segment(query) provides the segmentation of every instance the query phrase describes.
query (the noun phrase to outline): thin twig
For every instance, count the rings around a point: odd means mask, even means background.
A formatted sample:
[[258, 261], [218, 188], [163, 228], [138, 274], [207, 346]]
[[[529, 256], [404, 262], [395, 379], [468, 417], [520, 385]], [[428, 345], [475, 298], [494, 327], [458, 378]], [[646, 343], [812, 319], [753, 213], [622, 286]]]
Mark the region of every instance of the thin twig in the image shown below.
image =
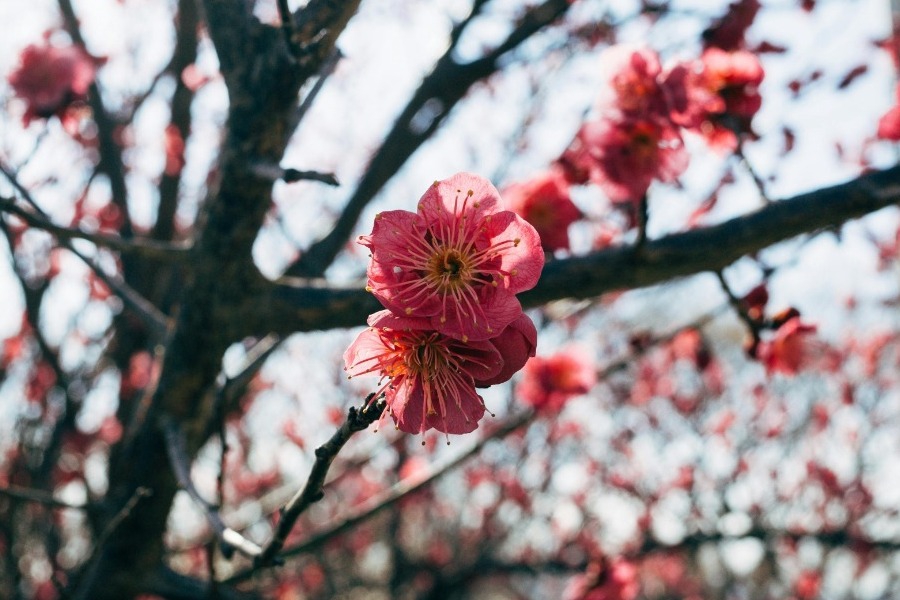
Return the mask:
[[647, 193], [644, 193], [635, 207], [637, 220], [637, 238], [635, 244], [635, 253], [640, 254], [647, 240], [647, 227], [649, 218], [648, 201]]
[[736, 134], [739, 140], [734, 154], [738, 157], [740, 163], [747, 171], [754, 183], [759, 193], [761, 198], [765, 204], [771, 203], [766, 191], [765, 183], [748, 160], [744, 151], [743, 143], [740, 138], [740, 134]]
[[89, 592], [93, 586], [93, 581], [97, 574], [97, 567], [99, 563], [99, 558], [105, 545], [118, 528], [131, 514], [141, 499], [152, 495], [152, 491], [145, 487], [138, 487], [126, 503], [106, 525], [97, 540], [85, 564], [86, 568], [82, 577], [75, 581], [72, 588], [75, 590], [72, 596], [73, 600], [83, 600]]
[[16, 204], [14, 200], [0, 197], [0, 211], [4, 211], [14, 215], [33, 227], [46, 231], [61, 240], [83, 239], [96, 245], [123, 252], [135, 253], [145, 257], [168, 260], [178, 260], [184, 258], [191, 244], [162, 242], [157, 240], [130, 238], [126, 239], [118, 236], [99, 233], [89, 233], [76, 228], [72, 228], [56, 225], [43, 216], [24, 209]]
[[218, 434], [220, 429], [216, 415], [224, 416], [233, 404], [246, 390], [250, 382], [265, 362], [281, 345], [283, 338], [276, 334], [268, 334], [249, 349], [244, 357], [244, 361], [237, 373], [231, 376], [220, 373], [215, 386], [204, 394], [205, 401], [212, 401], [212, 418], [209, 422], [204, 438]]
[[254, 569], [271, 565], [275, 563], [296, 521], [310, 505], [322, 499], [324, 495], [323, 486], [329, 469], [334, 459], [349, 439], [356, 433], [363, 430], [380, 418], [385, 406], [383, 399], [375, 401], [370, 394], [361, 410], [351, 406], [345, 421], [326, 443], [315, 450], [316, 459], [305, 486], [281, 509], [281, 518], [274, 536], [254, 562]]
[[293, 168], [283, 168], [276, 164], [262, 163], [257, 163], [252, 165], [251, 170], [258, 177], [270, 181], [282, 180], [287, 183], [293, 183], [304, 180], [321, 182], [331, 186], [338, 186], [339, 183], [334, 173], [309, 170], [300, 170]]
[[[140, 316], [156, 335], [160, 337], [164, 336], [168, 328], [169, 320], [167, 316], [149, 301], [118, 277], [108, 275], [103, 269], [92, 260], [74, 248], [68, 240], [60, 240], [60, 245], [69, 250], [89, 266], [99, 279], [118, 295], [126, 306]], [[49, 215], [41, 209], [30, 193], [18, 180], [15, 173], [4, 164], [0, 162], [0, 171], [27, 203], [43, 218], [49, 220]]]
[[729, 304], [734, 310], [747, 327], [752, 337], [752, 344], [751, 348], [756, 348], [760, 341], [761, 334], [766, 324], [750, 315], [743, 301], [735, 295], [724, 277], [723, 271], [717, 270], [715, 273], [718, 280], [723, 291], [727, 296]]
[[333, 74], [343, 55], [339, 48], [335, 48], [322, 66], [317, 79], [310, 90], [289, 120], [288, 127], [288, 131], [294, 131], [308, 111], [311, 107], [314, 101], [324, 86], [329, 77]]
[[249, 557], [258, 557], [261, 551], [260, 547], [237, 532], [225, 525], [219, 512], [218, 507], [204, 500], [196, 488], [190, 476], [190, 462], [186, 447], [186, 440], [183, 430], [173, 418], [161, 418], [161, 424], [166, 442], [166, 448], [170, 464], [180, 486], [203, 510], [208, 522], [215, 532], [220, 542], [223, 555], [227, 558], [231, 558], [234, 549]]
[[80, 510], [84, 510], [89, 507], [85, 504], [80, 504], [63, 501], [56, 499], [52, 493], [46, 491], [12, 485], [7, 486], [0, 486], [0, 496], [5, 496], [29, 502], [38, 503], [53, 508], [60, 508]]
[[[391, 506], [407, 495], [425, 487], [454, 469], [479, 452], [489, 441], [501, 439], [531, 422], [536, 415], [532, 411], [519, 415], [492, 431], [461, 454], [437, 466], [426, 476], [419, 478], [408, 478], [396, 484], [382, 493], [369, 499], [358, 507], [338, 523], [316, 534], [297, 545], [279, 552], [281, 558], [305, 553], [314, 550], [330, 539], [351, 529], [358, 524], [367, 520]], [[233, 584], [248, 579], [259, 569], [267, 565], [258, 560], [253, 566], [237, 573], [222, 583]]]
[[289, 8], [287, 0], [277, 0], [277, 7], [281, 23], [281, 27], [288, 49], [292, 55], [295, 51], [295, 45], [293, 37], [294, 31], [294, 17]]

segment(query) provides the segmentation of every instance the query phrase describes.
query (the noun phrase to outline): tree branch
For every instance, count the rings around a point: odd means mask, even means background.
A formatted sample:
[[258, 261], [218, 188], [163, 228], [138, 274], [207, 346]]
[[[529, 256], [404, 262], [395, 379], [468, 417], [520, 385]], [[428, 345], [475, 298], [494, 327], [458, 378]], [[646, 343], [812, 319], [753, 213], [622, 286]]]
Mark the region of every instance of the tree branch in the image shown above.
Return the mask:
[[259, 556], [261, 551], [260, 547], [237, 532], [225, 525], [217, 507], [204, 500], [194, 485], [190, 473], [190, 459], [188, 455], [184, 433], [176, 421], [170, 418], [161, 418], [161, 424], [166, 442], [166, 448], [170, 464], [181, 488], [187, 493], [204, 512], [207, 520], [219, 539], [223, 553], [228, 559], [232, 554], [232, 550], [236, 550], [245, 555], [252, 558]]
[[[121, 230], [123, 237], [131, 237], [132, 229], [127, 199], [128, 193], [125, 178], [125, 169], [122, 159], [121, 149], [115, 139], [116, 123], [106, 110], [98, 83], [95, 79], [90, 85], [88, 92], [88, 98], [94, 120], [97, 126], [97, 133], [99, 156], [99, 169], [106, 174], [109, 179], [113, 204], [120, 210], [123, 217], [123, 223]], [[78, 18], [74, 11], [71, 0], [58, 0], [58, 5], [63, 16], [66, 29], [76, 45], [89, 56], [88, 51], [81, 33]]]
[[[846, 222], [900, 202], [900, 165], [889, 169], [864, 175], [848, 182], [772, 203], [753, 212], [717, 225], [646, 241], [638, 253], [633, 246], [612, 248], [577, 257], [553, 261], [545, 265], [539, 284], [533, 289], [520, 295], [524, 307], [533, 307], [564, 298], [582, 299], [595, 297], [609, 291], [643, 287], [702, 272], [720, 270], [742, 257], [798, 235], [838, 227]], [[369, 294], [361, 289], [329, 287], [320, 280], [294, 280], [285, 278], [271, 285], [267, 294], [260, 296], [244, 320], [253, 335], [272, 331], [284, 335], [295, 332], [363, 325], [367, 315], [381, 309], [380, 304]]]
[[[163, 338], [168, 328], [168, 317], [149, 301], [138, 293], [125, 282], [118, 277], [109, 275], [98, 265], [92, 260], [74, 248], [68, 240], [62, 239], [60, 244], [69, 250], [90, 267], [97, 277], [120, 297], [126, 306], [140, 316], [157, 336]], [[40, 216], [49, 221], [49, 217], [40, 207], [28, 191], [18, 180], [14, 172], [0, 162], [0, 171], [22, 197]]]
[[191, 245], [184, 243], [169, 243], [150, 239], [124, 238], [114, 235], [99, 233], [89, 233], [76, 228], [72, 228], [56, 225], [43, 216], [37, 215], [18, 206], [14, 200], [0, 197], [0, 211], [4, 211], [14, 215], [29, 225], [47, 232], [62, 240], [83, 239], [96, 245], [125, 253], [133, 253], [148, 258], [171, 261], [184, 259]]
[[306, 484], [280, 511], [281, 517], [274, 536], [254, 562], [253, 570], [274, 564], [297, 520], [310, 505], [322, 499], [324, 495], [323, 486], [329, 469], [335, 457], [354, 434], [367, 428], [381, 416], [385, 407], [384, 399], [376, 400], [370, 395], [366, 400], [362, 408], [351, 407], [344, 423], [327, 442], [315, 450], [316, 459]]
[[[304, 277], [320, 277], [344, 246], [365, 207], [417, 149], [434, 134], [455, 105], [466, 95], [473, 84], [489, 76], [497, 70], [500, 57], [564, 14], [571, 4], [565, 0], [548, 0], [527, 13], [503, 43], [484, 57], [466, 64], [456, 63], [453, 56], [461, 31], [471, 19], [467, 19], [452, 33], [450, 46], [414, 94], [373, 157], [364, 175], [331, 231], [323, 238], [314, 244], [286, 271], [286, 275]], [[472, 9], [477, 12], [483, 3], [478, 1]], [[420, 125], [424, 116], [427, 122]]]
[[[456, 468], [481, 451], [484, 446], [491, 441], [501, 439], [531, 422], [536, 414], [527, 412], [518, 415], [496, 429], [490, 431], [481, 439], [459, 455], [434, 467], [426, 476], [419, 478], [409, 478], [400, 482], [359, 506], [338, 523], [310, 537], [299, 544], [288, 548], [280, 552], [281, 557], [294, 556], [313, 551], [319, 548], [326, 542], [334, 537], [350, 530], [359, 524], [373, 517], [413, 492], [423, 488]], [[239, 572], [227, 579], [224, 583], [233, 584], [248, 579], [260, 568], [268, 565], [258, 562], [254, 566]]]
[[29, 502], [38, 503], [53, 508], [65, 508], [79, 510], [83, 510], [88, 507], [83, 504], [75, 504], [59, 500], [54, 497], [52, 493], [41, 490], [32, 489], [13, 485], [7, 486], [0, 486], [0, 496], [5, 496]]
[[93, 581], [96, 575], [100, 557], [107, 542], [118, 528], [131, 514], [141, 499], [153, 495], [149, 488], [139, 487], [134, 492], [129, 499], [108, 523], [98, 538], [85, 564], [85, 571], [72, 585], [74, 600], [80, 600], [87, 597], [93, 585]]

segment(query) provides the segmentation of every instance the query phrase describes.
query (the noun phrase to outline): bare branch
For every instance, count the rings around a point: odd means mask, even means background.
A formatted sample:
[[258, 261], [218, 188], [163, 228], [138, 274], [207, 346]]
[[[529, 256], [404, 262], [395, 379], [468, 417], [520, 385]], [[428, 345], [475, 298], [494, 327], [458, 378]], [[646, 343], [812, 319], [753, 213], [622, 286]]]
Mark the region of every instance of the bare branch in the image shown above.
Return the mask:
[[325, 61], [320, 70], [316, 81], [313, 85], [289, 120], [288, 125], [288, 130], [293, 131], [295, 130], [312, 105], [328, 79], [332, 75], [343, 56], [339, 48], [335, 48], [332, 52], [331, 56]]
[[[612, 248], [577, 257], [553, 261], [545, 265], [538, 286], [520, 296], [523, 306], [534, 307], [563, 298], [586, 299], [614, 290], [639, 288], [702, 272], [720, 270], [742, 257], [798, 235], [838, 227], [846, 222], [900, 202], [900, 165], [883, 171], [866, 174], [849, 182], [799, 195], [764, 206], [756, 211], [717, 225], [670, 235], [646, 242], [638, 253], [633, 246]], [[381, 309], [377, 301], [360, 286], [356, 289], [329, 287], [320, 280], [299, 280], [283, 279], [271, 285], [268, 295], [260, 298], [246, 318], [249, 335], [270, 331], [286, 334], [296, 332], [363, 325], [367, 315]]]
[[258, 177], [271, 181], [282, 180], [288, 183], [293, 183], [304, 180], [317, 181], [329, 185], [336, 186], [340, 184], [333, 173], [329, 173], [309, 170], [299, 170], [292, 168], [283, 168], [278, 165], [262, 163], [256, 163], [251, 168], [252, 172]]
[[[489, 441], [501, 439], [531, 422], [535, 413], [521, 413], [496, 429], [490, 431], [480, 440], [459, 455], [436, 466], [432, 471], [422, 478], [409, 478], [402, 481], [357, 507], [353, 512], [338, 523], [314, 535], [298, 545], [290, 547], [279, 553], [283, 557], [293, 556], [316, 550], [328, 540], [349, 530], [381, 512], [409, 494], [423, 488], [459, 466], [471, 457], [479, 453]], [[245, 580], [251, 576], [261, 567], [267, 565], [258, 561], [253, 567], [240, 572], [227, 579], [225, 583], [233, 584]]]
[[72, 596], [73, 600], [81, 600], [87, 598], [93, 585], [93, 581], [97, 573], [97, 566], [103, 549], [107, 542], [122, 523], [127, 519], [140, 501], [144, 498], [152, 495], [152, 491], [144, 487], [139, 487], [133, 493], [129, 499], [108, 523], [98, 538], [85, 564], [85, 570], [80, 578], [75, 581], [72, 586], [73, 592]]
[[344, 423], [327, 442], [315, 450], [316, 459], [306, 484], [281, 510], [281, 518], [274, 536], [254, 562], [254, 569], [269, 566], [275, 563], [296, 521], [310, 505], [320, 500], [324, 495], [323, 486], [331, 464], [342, 448], [354, 434], [367, 428], [381, 416], [385, 406], [384, 400], [373, 400], [373, 395], [369, 395], [361, 409], [351, 407]]
[[295, 51], [293, 38], [294, 34], [294, 17], [290, 10], [287, 0], [277, 0], [277, 7], [281, 23], [281, 28], [287, 45], [292, 53]]
[[[310, 247], [285, 273], [290, 276], [320, 277], [344, 246], [365, 207], [417, 149], [434, 134], [455, 105], [465, 96], [472, 85], [494, 73], [498, 67], [498, 58], [515, 48], [529, 37], [564, 14], [571, 4], [565, 0], [548, 0], [529, 11], [503, 43], [483, 58], [464, 64], [454, 62], [455, 42], [470, 19], [466, 19], [453, 34], [453, 42], [414, 94], [373, 157], [364, 175], [330, 233]], [[429, 119], [425, 125], [414, 125], [427, 111]], [[479, 2], [472, 9], [477, 12], [483, 3]]]
[[0, 496], [5, 496], [25, 501], [38, 503], [53, 508], [63, 508], [79, 510], [87, 509], [87, 505], [71, 503], [59, 500], [54, 497], [52, 493], [41, 490], [32, 489], [13, 485], [7, 486], [0, 486]]
[[326, 60], [333, 50], [337, 39], [359, 7], [360, 0], [311, 0], [308, 4], [295, 14], [295, 26], [292, 32], [289, 47], [300, 68], [308, 76], [316, 72]]
[[96, 245], [127, 253], [133, 253], [144, 257], [170, 261], [184, 259], [190, 247], [189, 243], [177, 243], [160, 242], [156, 240], [132, 238], [126, 239], [118, 236], [99, 233], [90, 233], [77, 229], [56, 225], [44, 217], [19, 207], [14, 200], [0, 197], [0, 211], [5, 211], [18, 217], [31, 226], [46, 231], [61, 240], [83, 239]]
[[256, 557], [260, 555], [261, 550], [259, 546], [244, 537], [239, 533], [225, 525], [217, 507], [204, 500], [194, 485], [190, 473], [190, 460], [188, 456], [184, 432], [175, 420], [171, 418], [161, 418], [161, 424], [166, 442], [166, 448], [170, 464], [181, 487], [203, 510], [208, 522], [215, 532], [220, 542], [223, 553], [228, 559], [231, 555], [232, 550], [236, 550], [249, 557]]
[[[140, 316], [158, 337], [164, 336], [168, 328], [169, 320], [167, 316], [117, 276], [108, 275], [103, 269], [92, 260], [74, 248], [68, 240], [61, 240], [61, 245], [69, 250], [84, 262], [92, 269], [99, 279], [118, 295], [126, 306]], [[26, 202], [45, 220], [49, 220], [49, 216], [40, 207], [33, 198], [30, 193], [18, 180], [14, 172], [0, 162], [0, 171], [7, 179]]]
[[[109, 179], [113, 204], [122, 212], [123, 222], [121, 232], [124, 237], [130, 237], [132, 233], [131, 223], [127, 198], [128, 194], [125, 178], [125, 171], [120, 147], [116, 140], [115, 133], [116, 123], [106, 110], [97, 80], [90, 84], [88, 92], [89, 103], [97, 129], [98, 149], [100, 158], [98, 167]], [[58, 5], [62, 14], [66, 29], [74, 42], [85, 54], [89, 54], [80, 30], [79, 21], [70, 0], [58, 0]]]

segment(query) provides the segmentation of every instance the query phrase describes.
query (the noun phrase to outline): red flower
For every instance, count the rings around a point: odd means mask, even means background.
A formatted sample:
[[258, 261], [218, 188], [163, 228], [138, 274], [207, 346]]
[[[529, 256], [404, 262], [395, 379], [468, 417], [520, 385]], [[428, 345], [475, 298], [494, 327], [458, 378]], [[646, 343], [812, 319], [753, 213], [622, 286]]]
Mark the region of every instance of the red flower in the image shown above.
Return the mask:
[[474, 389], [507, 380], [532, 355], [536, 339], [536, 330], [524, 313], [494, 339], [464, 342], [433, 330], [429, 319], [399, 317], [385, 310], [371, 315], [368, 320], [370, 327], [362, 332], [344, 353], [345, 369], [351, 377], [368, 373], [377, 373], [387, 380], [376, 393], [376, 398], [383, 392], [387, 405], [387, 413], [392, 416], [398, 429], [410, 433], [421, 433], [433, 428], [441, 432], [457, 434], [473, 431], [485, 412], [484, 402]]
[[900, 141], [900, 85], [898, 85], [895, 92], [896, 96], [896, 105], [890, 109], [887, 113], [883, 115], [879, 121], [877, 132], [877, 138], [893, 141]]
[[738, 133], [751, 132], [751, 120], [761, 106], [762, 101], [758, 88], [764, 77], [764, 71], [757, 57], [748, 51], [726, 52], [718, 48], [708, 48], [701, 57], [703, 69], [701, 85], [721, 99], [721, 104], [717, 107], [709, 107], [706, 121], [699, 126], [701, 133], [717, 145], [724, 147], [735, 147]]
[[486, 179], [467, 173], [461, 173], [443, 181], [435, 182], [420, 200], [417, 213], [399, 210], [378, 214], [371, 236], [360, 236], [360, 243], [371, 249], [372, 259], [368, 271], [368, 287], [384, 306], [396, 314], [430, 319], [431, 328], [445, 335], [462, 340], [485, 340], [495, 336], [522, 314], [521, 306], [515, 295], [536, 285], [545, 258], [537, 231], [516, 214], [501, 208], [499, 193]]
[[23, 120], [26, 125], [36, 118], [47, 118], [54, 115], [62, 117], [72, 103], [84, 99], [95, 75], [95, 67], [91, 60], [77, 47], [71, 46], [62, 48], [48, 45], [42, 46], [30, 45], [20, 54], [20, 66], [9, 75], [8, 80], [16, 95], [25, 101], [27, 105]]
[[609, 81], [614, 95], [610, 102], [602, 102], [604, 111], [609, 106], [617, 110], [624, 116], [643, 118], [658, 117], [668, 119], [668, 104], [661, 77], [662, 69], [657, 53], [651, 49], [643, 48], [636, 50], [627, 46], [617, 46], [604, 53], [603, 60], [614, 72]]
[[571, 172], [585, 172], [590, 180], [599, 185], [613, 202], [636, 202], [643, 196], [654, 179], [672, 183], [687, 167], [689, 158], [678, 130], [673, 126], [657, 120], [630, 118], [622, 120], [609, 118], [586, 123], [579, 132], [576, 139], [561, 159]]
[[537, 331], [531, 319], [523, 313], [497, 336], [487, 341], [497, 348], [503, 358], [503, 365], [501, 369], [495, 376], [475, 381], [477, 387], [486, 387], [508, 381], [513, 375], [525, 366], [530, 357], [534, 357], [537, 343]]
[[530, 360], [525, 364], [523, 377], [516, 389], [517, 395], [523, 402], [539, 410], [558, 412], [571, 397], [587, 393], [597, 381], [595, 368], [584, 349], [573, 346], [546, 358], [537, 357]]
[[617, 560], [607, 565], [604, 561], [597, 563], [591, 563], [588, 567], [586, 573], [575, 578], [566, 591], [565, 596], [566, 600], [635, 600], [640, 590], [637, 568], [632, 564], [623, 560]]
[[756, 350], [756, 355], [764, 364], [770, 373], [780, 372], [790, 375], [796, 374], [811, 360], [819, 357], [813, 356], [821, 349], [814, 341], [815, 326], [802, 323], [799, 316], [793, 316], [779, 326], [772, 339], [760, 342]]
[[537, 230], [543, 248], [548, 251], [559, 249], [568, 249], [569, 245], [568, 226], [582, 217], [578, 208], [572, 203], [569, 193], [569, 184], [561, 170], [552, 169], [523, 183], [514, 184], [505, 189], [503, 195], [509, 208], [521, 216]]

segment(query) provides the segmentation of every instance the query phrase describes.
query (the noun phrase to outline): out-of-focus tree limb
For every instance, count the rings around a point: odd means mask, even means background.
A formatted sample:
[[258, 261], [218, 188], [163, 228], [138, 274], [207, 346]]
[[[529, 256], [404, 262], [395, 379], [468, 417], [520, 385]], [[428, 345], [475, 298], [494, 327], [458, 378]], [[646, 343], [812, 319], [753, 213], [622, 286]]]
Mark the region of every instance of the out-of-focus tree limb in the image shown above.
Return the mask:
[[[204, 392], [214, 386], [226, 348], [241, 337], [241, 326], [236, 327], [244, 306], [254, 304], [257, 291], [264, 281], [253, 264], [251, 249], [271, 203], [272, 180], [255, 175], [251, 166], [260, 162], [278, 164], [282, 160], [301, 85], [322, 66], [313, 59], [300, 68], [285, 46], [284, 38], [277, 28], [261, 24], [251, 13], [251, 5], [243, 1], [203, 0], [206, 24], [218, 54], [230, 101], [224, 141], [212, 183], [193, 232], [195, 241], [178, 282], [180, 286], [172, 302], [175, 318], [160, 352], [161, 370], [139, 427], [110, 453], [109, 497], [126, 499], [138, 487], [152, 488], [154, 494], [141, 504], [140, 514], [127, 517], [111, 536], [98, 563], [97, 576], [89, 590], [93, 599], [110, 600], [135, 596], [160, 565], [165, 550], [162, 537], [178, 483], [170, 467], [159, 416], [165, 413], [177, 422], [185, 435], [186, 454], [191, 458], [206, 440], [215, 406]], [[330, 30], [322, 39], [333, 41], [350, 17], [338, 10], [334, 22], [324, 19], [315, 25]], [[334, 50], [319, 39], [315, 54], [327, 58]]]
[[53, 508], [62, 508], [79, 510], [83, 510], [88, 507], [83, 504], [75, 504], [59, 500], [51, 493], [46, 491], [12, 485], [8, 486], [0, 486], [0, 496], [4, 496], [28, 502], [35, 502]]
[[[646, 241], [638, 253], [633, 246], [614, 247], [584, 256], [553, 261], [547, 264], [536, 288], [519, 295], [524, 306], [533, 307], [564, 298], [581, 299], [595, 297], [609, 291], [643, 287], [702, 272], [720, 270], [742, 257], [801, 234], [836, 228], [846, 222], [900, 202], [900, 165], [889, 169], [864, 175], [848, 182], [772, 203], [756, 211], [719, 224]], [[366, 315], [381, 308], [378, 302], [360, 286], [355, 289], [329, 287], [320, 280], [285, 279], [272, 284], [266, 293], [258, 298], [245, 322], [257, 335], [270, 331], [284, 335], [294, 332], [363, 325]]]
[[[501, 44], [482, 58], [465, 64], [458, 63], [453, 57], [460, 34], [468, 19], [455, 29], [451, 37], [453, 42], [431, 72], [422, 82], [398, 118], [373, 157], [357, 187], [331, 231], [323, 238], [314, 244], [286, 271], [286, 275], [298, 277], [320, 277], [343, 247], [365, 207], [417, 149], [435, 133], [455, 105], [467, 94], [470, 87], [495, 72], [499, 66], [499, 58], [563, 15], [571, 4], [565, 0], [548, 0], [529, 11]], [[472, 11], [476, 13], [484, 2], [476, 2]], [[415, 126], [423, 118], [427, 121], [423, 126]]]
[[[380, 513], [408, 495], [427, 486], [447, 473], [457, 468], [473, 456], [479, 453], [486, 444], [495, 440], [499, 440], [531, 423], [535, 416], [534, 412], [523, 412], [496, 428], [491, 430], [479, 440], [459, 455], [436, 466], [423, 477], [406, 479], [357, 507], [340, 521], [330, 527], [311, 536], [297, 545], [287, 548], [280, 552], [282, 557], [294, 556], [309, 552], [313, 552], [322, 547], [328, 541]], [[232, 584], [249, 579], [264, 563], [241, 571], [227, 579], [225, 583]]]
[[132, 238], [126, 239], [118, 236], [101, 233], [92, 233], [54, 224], [45, 217], [21, 208], [11, 199], [0, 197], [0, 212], [7, 212], [23, 220], [26, 224], [45, 231], [62, 240], [82, 239], [97, 245], [121, 252], [138, 254], [143, 257], [164, 260], [178, 260], [184, 258], [189, 247], [188, 243], [175, 243], [161, 242], [157, 240]]
[[[112, 201], [121, 212], [124, 221], [119, 231], [123, 237], [131, 237], [132, 230], [127, 199], [128, 193], [125, 177], [125, 168], [122, 157], [122, 150], [116, 140], [115, 131], [117, 124], [105, 107], [99, 85], [95, 79], [90, 85], [88, 92], [88, 100], [97, 129], [99, 160], [98, 168], [109, 178]], [[71, 0], [58, 0], [58, 5], [62, 14], [66, 29], [75, 44], [88, 53], [79, 25], [79, 20], [74, 10]]]
[[254, 568], [266, 567], [276, 563], [287, 539], [298, 519], [307, 508], [324, 497], [324, 484], [331, 464], [343, 447], [355, 433], [364, 430], [380, 418], [385, 408], [385, 403], [382, 399], [374, 400], [374, 394], [370, 394], [361, 408], [351, 407], [345, 421], [326, 443], [315, 450], [316, 459], [306, 483], [280, 511], [281, 517], [273, 537], [265, 546], [254, 562]]

